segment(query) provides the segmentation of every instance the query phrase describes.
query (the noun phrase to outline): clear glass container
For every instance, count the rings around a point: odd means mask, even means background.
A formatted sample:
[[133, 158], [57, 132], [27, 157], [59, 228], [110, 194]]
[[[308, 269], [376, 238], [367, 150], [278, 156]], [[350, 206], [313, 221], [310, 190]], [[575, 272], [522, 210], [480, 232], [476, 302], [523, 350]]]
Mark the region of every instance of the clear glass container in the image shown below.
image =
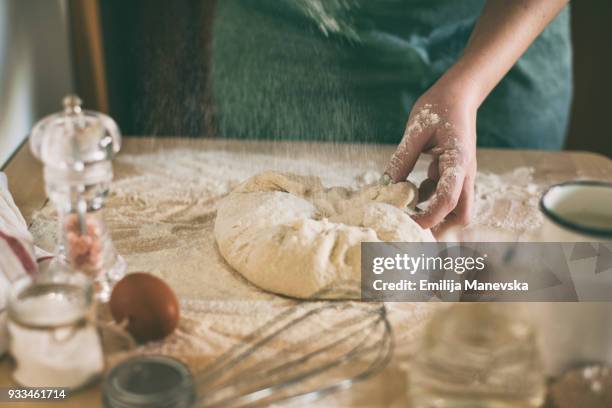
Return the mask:
[[168, 357], [155, 355], [133, 357], [114, 367], [106, 376], [102, 386], [102, 400], [104, 408], [188, 408], [193, 406], [196, 398], [193, 378], [188, 368], [182, 363], [177, 360]]
[[110, 117], [97, 112], [82, 110], [80, 98], [68, 95], [63, 101], [64, 111], [46, 117], [36, 124], [30, 136], [30, 144], [32, 152], [44, 164], [44, 177], [47, 194], [57, 210], [59, 230], [55, 262], [60, 269], [81, 271], [94, 279], [96, 297], [103, 301], [108, 300], [113, 284], [124, 276], [126, 267], [125, 261], [117, 253], [103, 220], [102, 210], [113, 176], [111, 159], [120, 150], [121, 136], [116, 124]]
[[473, 304], [457, 304], [436, 314], [427, 327], [409, 373], [410, 395], [415, 408], [534, 408], [543, 405], [545, 394], [545, 376], [536, 342], [534, 331], [529, 323], [519, 318], [515, 306], [511, 304], [494, 304], [477, 303]]
[[16, 361], [16, 368], [13, 374], [15, 381], [23, 386], [34, 387], [59, 387], [72, 389], [81, 387], [98, 377], [104, 367], [104, 360], [102, 348], [94, 317], [91, 279], [79, 273], [63, 273], [57, 272], [38, 276], [34, 279], [28, 276], [16, 282], [11, 289], [8, 308], [8, 327], [10, 335], [10, 351]]

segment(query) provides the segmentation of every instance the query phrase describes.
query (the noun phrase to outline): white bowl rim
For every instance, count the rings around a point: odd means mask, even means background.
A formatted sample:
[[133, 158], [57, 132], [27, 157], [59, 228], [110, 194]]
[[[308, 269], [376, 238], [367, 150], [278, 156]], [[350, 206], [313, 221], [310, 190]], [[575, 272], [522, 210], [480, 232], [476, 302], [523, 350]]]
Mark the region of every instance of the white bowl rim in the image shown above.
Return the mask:
[[539, 208], [545, 216], [555, 223], [563, 227], [577, 232], [583, 234], [603, 238], [612, 238], [612, 228], [600, 228], [587, 226], [569, 220], [561, 216], [556, 212], [547, 206], [544, 202], [546, 197], [553, 189], [574, 186], [592, 186], [610, 188], [612, 191], [612, 182], [609, 182], [601, 180], [574, 180], [560, 183], [549, 186], [542, 194], [539, 203]]

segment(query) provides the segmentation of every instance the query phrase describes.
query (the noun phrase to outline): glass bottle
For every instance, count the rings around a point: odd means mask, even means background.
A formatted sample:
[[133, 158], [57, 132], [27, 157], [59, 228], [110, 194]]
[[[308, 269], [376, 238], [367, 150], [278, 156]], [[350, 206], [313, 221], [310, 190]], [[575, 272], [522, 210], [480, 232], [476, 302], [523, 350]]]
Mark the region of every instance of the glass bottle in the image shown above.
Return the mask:
[[113, 176], [111, 159], [120, 150], [121, 136], [116, 123], [109, 117], [99, 112], [89, 111], [81, 109], [81, 101], [77, 96], [69, 95], [63, 99], [64, 111], [47, 116], [35, 125], [30, 136], [30, 146], [33, 153], [44, 164], [44, 176], [47, 195], [57, 209], [59, 230], [54, 269], [79, 271], [91, 277], [94, 281], [96, 298], [102, 301], [107, 301], [114, 284], [125, 275], [126, 263], [115, 249], [103, 219], [102, 210]]
[[542, 406], [545, 395], [545, 375], [541, 362], [534, 332], [530, 324], [520, 318], [515, 305], [507, 304], [464, 303], [455, 305], [438, 313], [431, 321], [426, 329], [409, 374], [410, 384], [410, 395], [415, 408], [533, 408]]

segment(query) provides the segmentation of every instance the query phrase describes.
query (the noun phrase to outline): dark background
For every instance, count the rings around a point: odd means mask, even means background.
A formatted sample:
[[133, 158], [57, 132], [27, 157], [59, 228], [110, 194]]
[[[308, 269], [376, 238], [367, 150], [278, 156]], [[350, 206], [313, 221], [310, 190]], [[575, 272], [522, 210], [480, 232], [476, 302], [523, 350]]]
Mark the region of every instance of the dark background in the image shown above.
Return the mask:
[[572, 37], [574, 48], [574, 96], [569, 131], [566, 145], [568, 149], [585, 150], [602, 153], [612, 157], [612, 83], [612, 0], [575, 0], [571, 2], [572, 12]]
[[[130, 0], [105, 0], [100, 2], [100, 16], [104, 49], [109, 111], [127, 135], [197, 136], [201, 135], [214, 136], [214, 113], [207, 82], [210, 53], [210, 29], [213, 16], [214, 0]], [[574, 97], [567, 139], [567, 149], [587, 150], [612, 156], [612, 0], [573, 0], [570, 5], [572, 9], [572, 39], [574, 46]], [[196, 114], [185, 115], [185, 108]]]

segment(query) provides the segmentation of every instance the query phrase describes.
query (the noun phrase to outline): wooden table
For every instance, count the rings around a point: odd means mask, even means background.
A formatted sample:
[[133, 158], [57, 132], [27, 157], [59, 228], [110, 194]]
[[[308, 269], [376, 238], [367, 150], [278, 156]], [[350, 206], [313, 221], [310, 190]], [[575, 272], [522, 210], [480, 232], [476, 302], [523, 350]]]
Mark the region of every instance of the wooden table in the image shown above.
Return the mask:
[[[138, 153], [178, 147], [196, 149], [224, 149], [232, 151], [258, 152], [277, 155], [285, 157], [316, 158], [327, 157], [331, 160], [353, 161], [364, 160], [375, 161], [382, 169], [393, 151], [393, 146], [383, 145], [334, 144], [298, 142], [273, 142], [171, 138], [126, 138], [121, 152]], [[537, 182], [547, 184], [578, 178], [585, 178], [607, 180], [612, 180], [612, 161], [604, 156], [586, 152], [555, 152], [512, 150], [480, 149], [478, 153], [479, 170], [500, 173], [506, 172], [518, 167], [527, 166], [534, 168], [533, 178]], [[29, 223], [34, 212], [45, 204], [46, 199], [43, 182], [41, 165], [32, 157], [27, 144], [24, 144], [3, 169], [8, 176], [9, 188], [13, 195], [16, 203]], [[390, 369], [372, 380], [381, 390], [380, 395], [388, 395], [398, 392], [404, 392], [404, 380]], [[99, 385], [75, 393], [63, 406], [72, 407], [99, 406]], [[9, 357], [4, 357], [0, 364], [0, 386], [10, 386], [14, 385], [10, 377], [12, 362]], [[43, 403], [29, 404], [24, 403], [19, 405], [23, 407], [43, 407]], [[422, 167], [426, 164], [422, 162], [418, 165]]]

